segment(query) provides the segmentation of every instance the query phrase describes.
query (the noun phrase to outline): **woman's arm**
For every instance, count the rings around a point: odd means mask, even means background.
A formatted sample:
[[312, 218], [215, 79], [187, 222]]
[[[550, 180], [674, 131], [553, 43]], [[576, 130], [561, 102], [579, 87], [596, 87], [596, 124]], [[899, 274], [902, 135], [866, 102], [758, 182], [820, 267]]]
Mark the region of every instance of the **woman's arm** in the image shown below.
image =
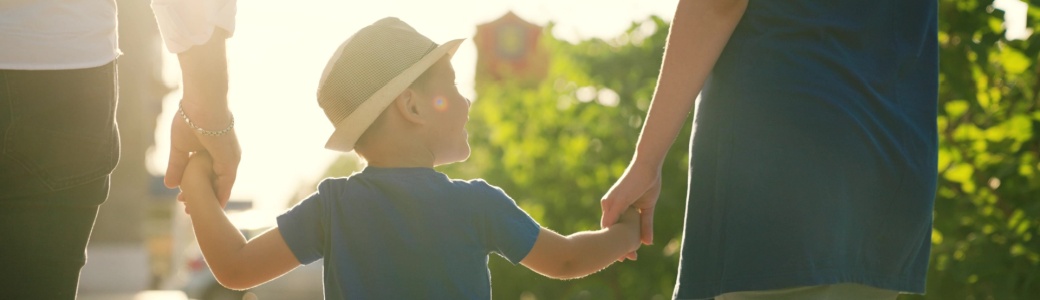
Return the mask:
[[211, 160], [206, 153], [197, 153], [190, 159], [181, 185], [183, 198], [190, 214], [195, 234], [206, 261], [217, 280], [224, 286], [231, 289], [242, 290], [250, 288], [279, 277], [300, 265], [295, 256], [287, 246], [278, 228], [274, 228], [247, 242], [239, 231], [228, 219], [213, 192], [212, 181]]
[[670, 30], [657, 86], [643, 127], [638, 140], [635, 153], [627, 170], [602, 199], [603, 216], [601, 222], [602, 227], [612, 226], [621, 213], [631, 206], [639, 209], [642, 226], [642, 242], [652, 244], [652, 226], [653, 214], [660, 188], [660, 170], [665, 157], [693, 107], [695, 99], [747, 7], [747, 0], [710, 0], [686, 1], [680, 0]]

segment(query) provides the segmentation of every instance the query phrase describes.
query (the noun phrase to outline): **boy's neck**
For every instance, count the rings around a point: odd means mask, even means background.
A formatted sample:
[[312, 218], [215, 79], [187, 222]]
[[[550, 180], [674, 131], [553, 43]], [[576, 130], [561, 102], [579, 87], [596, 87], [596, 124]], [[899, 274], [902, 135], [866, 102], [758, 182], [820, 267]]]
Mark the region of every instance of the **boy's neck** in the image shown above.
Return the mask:
[[363, 149], [359, 154], [367, 161], [369, 166], [384, 168], [414, 168], [419, 167], [430, 168], [434, 168], [434, 156], [425, 144], [421, 143], [420, 139], [384, 138], [372, 142]]
[[366, 158], [367, 164], [369, 166], [381, 168], [433, 168], [433, 164], [426, 164], [417, 162], [399, 161], [388, 161], [370, 160]]

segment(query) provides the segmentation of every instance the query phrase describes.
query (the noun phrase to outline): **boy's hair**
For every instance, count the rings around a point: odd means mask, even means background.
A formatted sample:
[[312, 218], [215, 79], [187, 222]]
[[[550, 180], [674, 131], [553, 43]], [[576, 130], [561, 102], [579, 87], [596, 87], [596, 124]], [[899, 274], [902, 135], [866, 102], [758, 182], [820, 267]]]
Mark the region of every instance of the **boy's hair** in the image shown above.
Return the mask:
[[438, 45], [402, 21], [393, 17], [382, 19], [360, 30], [344, 42], [329, 60], [319, 82], [318, 102], [336, 129], [326, 144], [326, 148], [346, 152], [353, 150], [358, 139], [396, 97], [407, 88], [424, 86], [426, 79], [416, 80], [442, 57], [451, 57], [463, 39], [454, 40]]

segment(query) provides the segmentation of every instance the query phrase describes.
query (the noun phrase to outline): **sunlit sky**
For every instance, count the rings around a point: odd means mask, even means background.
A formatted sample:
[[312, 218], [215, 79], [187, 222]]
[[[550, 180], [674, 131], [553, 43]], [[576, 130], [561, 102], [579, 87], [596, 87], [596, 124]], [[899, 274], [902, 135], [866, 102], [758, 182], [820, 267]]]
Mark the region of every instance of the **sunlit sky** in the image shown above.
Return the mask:
[[[498, 1], [476, 0], [398, 0], [356, 1], [334, 0], [252, 1], [239, 0], [235, 35], [227, 41], [230, 79], [229, 104], [236, 119], [236, 128], [243, 154], [232, 199], [254, 200], [254, 208], [279, 212], [300, 188], [311, 190], [329, 164], [341, 154], [322, 148], [333, 128], [317, 104], [315, 96], [318, 80], [328, 58], [340, 43], [359, 29], [383, 17], [398, 17], [438, 43], [457, 38], [468, 38], [453, 58], [460, 90], [467, 97], [473, 98], [473, 76], [476, 59], [476, 49], [472, 41], [477, 25], [494, 20], [510, 10], [530, 22], [544, 26], [550, 21], [556, 24], [553, 36], [572, 41], [593, 37], [610, 38], [622, 33], [633, 21], [640, 22], [654, 14], [670, 20], [678, 0], [512, 0]], [[168, 155], [169, 141], [169, 122], [180, 98], [177, 90], [166, 98], [156, 133], [156, 145], [149, 157], [149, 168], [154, 174], [164, 173]], [[167, 80], [176, 85], [181, 81], [175, 56], [167, 56], [165, 67]]]

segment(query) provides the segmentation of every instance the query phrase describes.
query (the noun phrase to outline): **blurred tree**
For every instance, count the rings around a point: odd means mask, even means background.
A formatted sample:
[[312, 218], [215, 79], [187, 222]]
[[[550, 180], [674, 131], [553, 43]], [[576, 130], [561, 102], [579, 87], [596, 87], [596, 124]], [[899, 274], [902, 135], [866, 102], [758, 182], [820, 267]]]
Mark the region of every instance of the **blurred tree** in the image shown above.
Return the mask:
[[[1040, 167], [1037, 125], [1040, 120], [1040, 85], [1037, 61], [1040, 50], [1040, 35], [1035, 34], [1024, 40], [1008, 40], [1005, 36], [1004, 11], [994, 9], [992, 0], [941, 0], [939, 15], [940, 69], [939, 114], [938, 123], [940, 134], [939, 170], [940, 174], [933, 235], [933, 246], [928, 283], [927, 296], [903, 296], [908, 299], [1036, 299], [1040, 293], [1040, 197]], [[1029, 24], [1034, 32], [1040, 32], [1040, 2], [1034, 0], [1028, 9]]]
[[[1037, 130], [1040, 119], [1040, 34], [1016, 41], [1006, 39], [1003, 12], [992, 7], [992, 0], [939, 0], [940, 83], [938, 124], [940, 133], [939, 182], [927, 296], [903, 295], [902, 299], [1035, 299], [1040, 293], [1040, 189], [1040, 147]], [[542, 225], [564, 233], [598, 228], [600, 197], [625, 169], [652, 95], [669, 24], [653, 16], [612, 40], [590, 39], [575, 44], [556, 40], [549, 33], [541, 36], [551, 63], [545, 80], [531, 88], [506, 81], [478, 86], [468, 125], [472, 154], [468, 161], [437, 168], [456, 178], [483, 178], [505, 190]], [[655, 245], [640, 248], [638, 261], [616, 264], [602, 272], [578, 280], [562, 281], [549, 279], [495, 257], [491, 261], [494, 299], [669, 299], [676, 275], [686, 191], [689, 128], [684, 129], [665, 162], [663, 189], [655, 222]], [[1040, 4], [1035, 0], [1027, 10], [1032, 30], [1040, 33]]]

